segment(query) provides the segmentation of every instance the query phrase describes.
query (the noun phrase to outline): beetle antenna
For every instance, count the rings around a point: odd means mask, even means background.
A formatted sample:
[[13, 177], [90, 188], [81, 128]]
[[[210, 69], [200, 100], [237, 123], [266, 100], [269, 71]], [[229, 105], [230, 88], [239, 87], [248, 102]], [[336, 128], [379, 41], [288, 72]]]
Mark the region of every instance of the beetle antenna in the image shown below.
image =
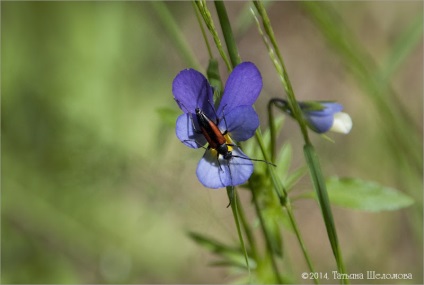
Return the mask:
[[264, 162], [265, 163], [273, 166], [276, 167], [276, 165], [275, 164], [264, 160], [256, 159], [249, 158], [235, 155], [232, 155], [232, 157], [235, 157], [247, 160], [262, 162]]

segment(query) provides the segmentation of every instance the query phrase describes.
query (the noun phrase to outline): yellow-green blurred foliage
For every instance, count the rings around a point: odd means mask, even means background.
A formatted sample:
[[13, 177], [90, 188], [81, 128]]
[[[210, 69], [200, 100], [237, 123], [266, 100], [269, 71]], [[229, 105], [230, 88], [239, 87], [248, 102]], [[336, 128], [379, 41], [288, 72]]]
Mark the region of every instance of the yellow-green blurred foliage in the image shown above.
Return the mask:
[[160, 166], [165, 157], [163, 145], [174, 138], [172, 128], [164, 128], [155, 109], [173, 104], [171, 89], [172, 78], [179, 68], [175, 63], [176, 54], [152, 12], [149, 3], [63, 2], [24, 3], [2, 2], [2, 238], [2, 283], [84, 283], [171, 282], [184, 279], [190, 267], [184, 262], [195, 247], [186, 237], [172, 203], [181, 203], [176, 196], [179, 190], [172, 180], [171, 169]]
[[[175, 138], [172, 115], [170, 122], [161, 117], [160, 108], [178, 109], [172, 98], [171, 85], [174, 76], [187, 65], [149, 2], [1, 2], [2, 181], [1, 278], [3, 283], [197, 283], [229, 282], [232, 278], [221, 269], [207, 267], [211, 257], [187, 237], [186, 230], [194, 230], [212, 235], [224, 241], [237, 241], [231, 211], [226, 208], [226, 192], [203, 189], [195, 175], [196, 164], [203, 151], [187, 149]], [[421, 181], [407, 183], [395, 175], [396, 168], [379, 128], [384, 120], [365, 98], [364, 92], [352, 78], [299, 5], [293, 2], [280, 2], [271, 9], [270, 14], [297, 96], [301, 99], [335, 99], [342, 102], [354, 120], [354, 128], [350, 136], [334, 136], [336, 144], [314, 137], [326, 174], [353, 176], [374, 180], [420, 197]], [[400, 272], [422, 273], [422, 248], [416, 248], [422, 235], [413, 233], [414, 222], [405, 223], [410, 212], [370, 214], [337, 209], [336, 223], [349, 270], [392, 270], [400, 267]], [[349, 26], [355, 27], [362, 42], [375, 57], [388, 53], [391, 37], [396, 38], [408, 24], [408, 18], [398, 13], [413, 13], [417, 8], [389, 5], [387, 11], [379, 4], [338, 5]], [[255, 26], [240, 29], [236, 28], [242, 58], [256, 63], [264, 76], [264, 91], [256, 106], [261, 117], [266, 119], [264, 106], [269, 98], [284, 94]], [[335, 269], [321, 217], [315, 202], [295, 203], [295, 210], [318, 271]], [[412, 110], [410, 114], [422, 129], [422, 90], [422, 69], [416, 70], [422, 63], [422, 43], [396, 74], [395, 89], [403, 92], [402, 103]], [[206, 69], [208, 56], [190, 2], [167, 3], [198, 61]], [[288, 119], [281, 138], [295, 144], [295, 163], [302, 164], [301, 141], [295, 125]], [[296, 270], [306, 269], [296, 242], [290, 234], [284, 244]], [[230, 18], [236, 18], [244, 3], [228, 3]], [[352, 7], [366, 14], [369, 23], [363, 24], [360, 14], [350, 13]], [[299, 190], [311, 190], [307, 181], [300, 183]], [[249, 210], [249, 196], [245, 195], [243, 200]], [[417, 207], [409, 211], [420, 211], [420, 201]]]

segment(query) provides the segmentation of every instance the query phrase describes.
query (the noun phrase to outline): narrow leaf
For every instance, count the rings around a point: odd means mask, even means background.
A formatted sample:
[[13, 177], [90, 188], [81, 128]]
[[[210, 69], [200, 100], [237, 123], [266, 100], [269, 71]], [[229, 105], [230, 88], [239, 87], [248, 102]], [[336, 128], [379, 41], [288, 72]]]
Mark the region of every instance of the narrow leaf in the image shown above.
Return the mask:
[[290, 190], [308, 171], [308, 170], [307, 166], [301, 166], [288, 175], [283, 181], [283, 184], [287, 186], [285, 187]]
[[226, 245], [214, 239], [198, 233], [193, 232], [189, 232], [188, 235], [197, 243], [202, 246], [206, 248], [210, 251], [216, 253], [234, 253], [238, 252], [239, 249], [232, 247]]
[[[310, 174], [318, 199], [324, 220], [328, 236], [338, 267], [339, 272], [343, 273], [345, 272], [339, 244], [333, 216], [330, 205], [330, 203], [325, 181], [322, 174], [318, 157], [312, 145], [306, 144], [304, 147], [304, 152], [307, 163], [309, 167]], [[346, 281], [343, 279], [342, 283]]]
[[[202, 246], [206, 248], [210, 251], [218, 255], [222, 260], [213, 263], [213, 265], [225, 264], [230, 265], [237, 267], [246, 269], [246, 259], [245, 252], [241, 249], [237, 247], [228, 246], [214, 239], [198, 233], [192, 232], [188, 232], [189, 236], [197, 243]], [[256, 263], [253, 259], [249, 258], [249, 263], [250, 268], [256, 268]]]

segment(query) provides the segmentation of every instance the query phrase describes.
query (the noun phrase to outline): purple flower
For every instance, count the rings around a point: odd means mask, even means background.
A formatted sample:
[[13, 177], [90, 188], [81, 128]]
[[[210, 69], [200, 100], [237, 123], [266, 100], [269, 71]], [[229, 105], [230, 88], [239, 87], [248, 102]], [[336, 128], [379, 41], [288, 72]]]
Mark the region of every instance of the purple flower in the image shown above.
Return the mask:
[[[342, 133], [346, 134], [349, 133], [352, 127], [352, 121], [350, 117], [347, 113], [341, 112], [343, 110], [343, 106], [339, 103], [328, 101], [307, 101], [303, 102], [298, 102], [309, 128], [318, 133], [324, 133], [330, 131]], [[286, 100], [282, 99], [273, 99], [275, 105], [291, 116], [293, 115]]]
[[208, 141], [204, 134], [200, 133], [201, 128], [196, 116], [196, 108], [200, 109], [213, 123], [217, 123], [220, 132], [224, 135], [227, 146], [232, 155], [226, 159], [213, 148], [208, 146], [204, 155], [198, 164], [196, 173], [199, 180], [205, 187], [212, 188], [240, 185], [247, 181], [253, 172], [253, 164], [245, 154], [235, 145], [235, 141], [244, 141], [253, 136], [259, 124], [258, 116], [252, 106], [259, 95], [262, 88], [262, 79], [259, 71], [253, 63], [244, 62], [234, 68], [227, 81], [219, 107], [215, 111], [213, 99], [213, 90], [206, 78], [199, 72], [193, 69], [187, 69], [180, 72], [174, 79], [172, 89], [174, 97], [180, 108], [185, 113], [178, 117], [176, 124], [176, 134], [179, 140], [189, 147], [196, 148], [205, 146]]

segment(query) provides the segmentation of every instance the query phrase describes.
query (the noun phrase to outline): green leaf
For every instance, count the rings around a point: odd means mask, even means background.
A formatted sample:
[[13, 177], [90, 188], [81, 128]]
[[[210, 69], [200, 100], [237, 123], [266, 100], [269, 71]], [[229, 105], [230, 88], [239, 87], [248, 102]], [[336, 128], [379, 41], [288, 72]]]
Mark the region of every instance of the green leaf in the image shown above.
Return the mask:
[[[341, 255], [340, 247], [335, 226], [328, 193], [325, 181], [321, 169], [318, 157], [314, 148], [311, 144], [304, 144], [304, 151], [305, 157], [309, 170], [310, 174], [319, 203], [321, 209], [327, 232], [334, 256], [335, 256], [337, 267], [340, 273], [345, 273], [344, 264]], [[344, 280], [341, 281], [344, 283]]]
[[391, 53], [387, 58], [386, 62], [384, 66], [380, 71], [380, 78], [383, 80], [384, 84], [388, 84], [392, 77], [399, 68], [399, 66], [407, 60], [411, 53], [418, 45], [422, 43], [423, 29], [423, 18], [422, 13], [419, 13], [412, 21], [409, 27], [405, 29], [396, 41], [392, 48]]
[[277, 170], [277, 174], [280, 179], [280, 180], [284, 181], [287, 176], [288, 173], [290, 168], [292, 157], [292, 147], [290, 143], [285, 143], [282, 147], [276, 160]]
[[[219, 256], [222, 259], [212, 265], [221, 265], [225, 264], [227, 265], [231, 265], [238, 268], [242, 268], [246, 269], [246, 264], [245, 255], [242, 249], [238, 247], [229, 246], [207, 236], [198, 233], [192, 232], [188, 232], [188, 235], [197, 243], [212, 252]], [[257, 265], [254, 259], [248, 257], [249, 259], [248, 263], [251, 269], [255, 269]]]
[[332, 177], [327, 180], [327, 188], [330, 198], [331, 203], [338, 206], [360, 210], [374, 212], [396, 210], [410, 206], [414, 202], [412, 198], [393, 188], [383, 186], [375, 182], [362, 180], [354, 178], [344, 178]]
[[306, 166], [302, 166], [296, 169], [286, 177], [283, 181], [283, 183], [286, 187], [289, 190], [294, 187], [294, 186], [301, 178], [307, 174], [308, 170], [307, 166], [305, 165]]
[[164, 1], [152, 1], [148, 3], [152, 6], [154, 12], [156, 13], [156, 17], [159, 19], [158, 23], [160, 23], [164, 26], [167, 37], [169, 37], [173, 47], [178, 51], [184, 61], [194, 68], [200, 71], [201, 66], [187, 41], [174, 16], [175, 13], [171, 13]]
[[238, 249], [237, 248], [228, 246], [218, 241], [214, 240], [214, 239], [201, 234], [193, 232], [189, 232], [188, 234], [195, 242], [204, 247], [208, 249], [209, 251], [220, 254], [221, 253], [237, 253]]

